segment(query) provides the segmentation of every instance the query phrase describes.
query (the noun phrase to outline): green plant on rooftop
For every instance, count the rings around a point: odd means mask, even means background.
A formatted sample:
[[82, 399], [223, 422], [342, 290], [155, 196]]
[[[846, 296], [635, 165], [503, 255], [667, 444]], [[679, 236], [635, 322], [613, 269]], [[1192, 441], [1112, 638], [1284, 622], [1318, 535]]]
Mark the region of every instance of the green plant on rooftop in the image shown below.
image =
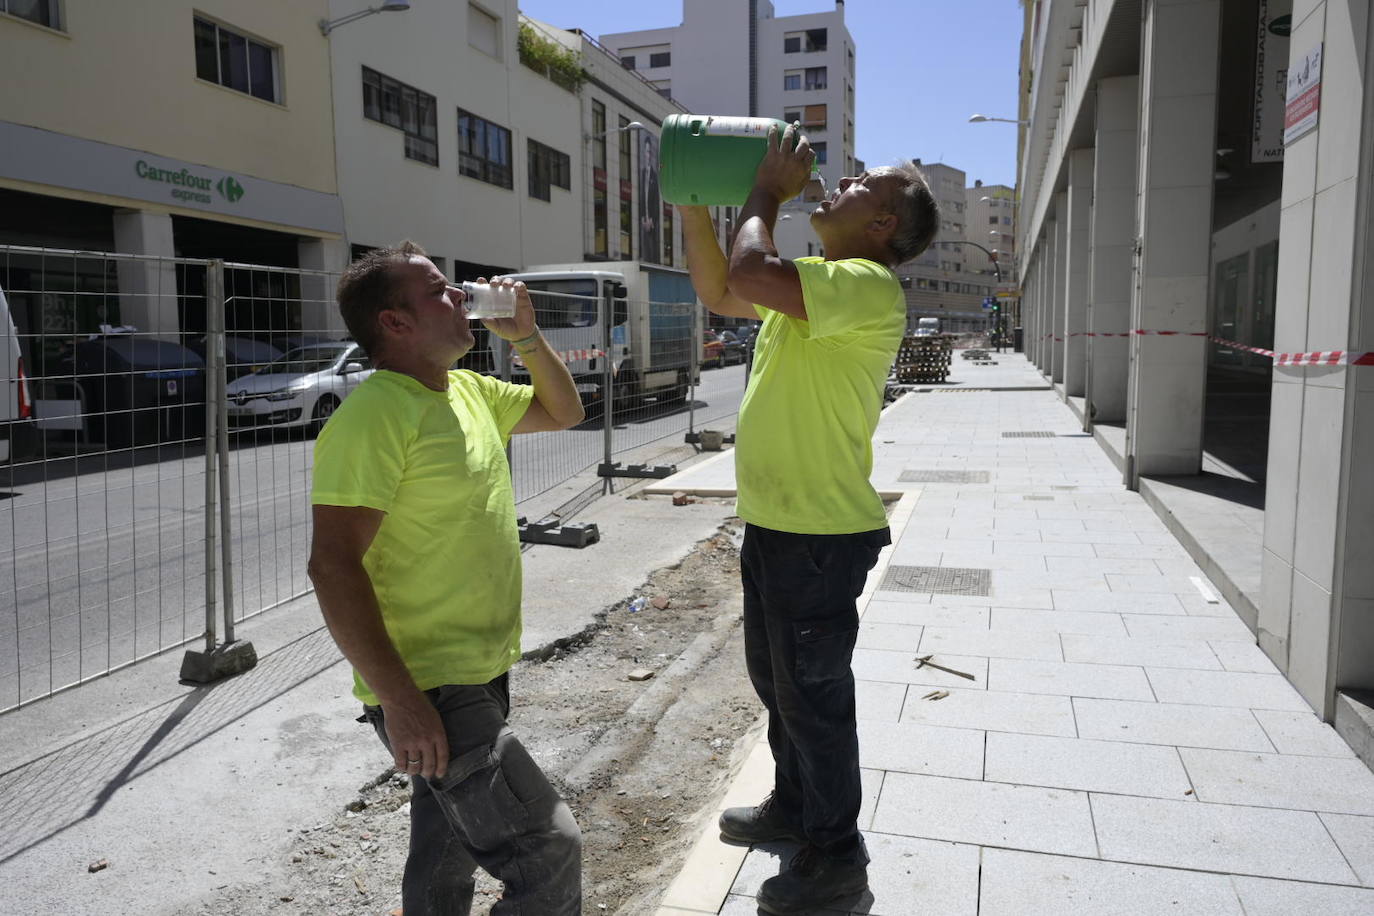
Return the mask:
[[586, 74], [581, 64], [580, 54], [542, 35], [530, 24], [521, 22], [517, 41], [519, 57], [524, 65], [539, 73], [566, 90], [577, 93], [586, 78]]

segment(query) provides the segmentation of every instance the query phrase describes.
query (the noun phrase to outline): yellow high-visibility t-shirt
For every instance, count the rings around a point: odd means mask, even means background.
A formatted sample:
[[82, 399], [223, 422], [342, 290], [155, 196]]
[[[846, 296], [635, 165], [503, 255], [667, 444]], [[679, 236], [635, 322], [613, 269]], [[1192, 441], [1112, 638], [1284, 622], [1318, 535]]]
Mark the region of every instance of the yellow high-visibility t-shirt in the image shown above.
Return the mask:
[[[311, 504], [379, 509], [386, 515], [364, 559], [390, 639], [420, 690], [448, 684], [483, 684], [506, 672], [520, 657], [521, 562], [511, 477], [503, 446], [532, 401], [533, 389], [465, 371], [450, 371], [447, 392], [434, 391], [408, 375], [382, 370], [369, 377], [343, 402], [320, 433], [315, 449]], [[378, 699], [355, 670], [354, 695], [369, 705]]]
[[881, 529], [888, 525], [882, 502], [868, 479], [873, 465], [871, 442], [881, 411], [886, 380], [902, 340], [906, 316], [904, 296], [891, 269], [867, 259], [826, 260], [812, 257], [796, 259], [808, 318], [804, 320], [756, 306], [763, 323], [759, 333], [754, 364], [739, 415], [735, 455], [739, 516], [749, 523], [772, 530], [804, 534], [845, 534]]

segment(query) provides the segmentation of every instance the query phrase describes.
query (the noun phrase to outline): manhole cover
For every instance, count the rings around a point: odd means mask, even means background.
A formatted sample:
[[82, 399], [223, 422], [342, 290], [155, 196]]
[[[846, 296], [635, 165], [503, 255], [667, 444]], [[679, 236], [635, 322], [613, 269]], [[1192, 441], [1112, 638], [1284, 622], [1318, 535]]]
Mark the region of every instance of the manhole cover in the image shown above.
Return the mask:
[[1023, 495], [1023, 500], [1028, 501], [1054, 501], [1055, 497], [1047, 495], [1041, 495], [1034, 494], [1030, 495]]
[[899, 482], [946, 483], [988, 483], [990, 479], [990, 473], [986, 471], [923, 470], [904, 470], [899, 477]]
[[1002, 433], [1002, 437], [1007, 438], [1051, 438], [1058, 437], [1056, 433], [1049, 431], [1011, 431]]
[[990, 596], [990, 570], [972, 568], [911, 566], [889, 566], [879, 587], [879, 590], [959, 595]]

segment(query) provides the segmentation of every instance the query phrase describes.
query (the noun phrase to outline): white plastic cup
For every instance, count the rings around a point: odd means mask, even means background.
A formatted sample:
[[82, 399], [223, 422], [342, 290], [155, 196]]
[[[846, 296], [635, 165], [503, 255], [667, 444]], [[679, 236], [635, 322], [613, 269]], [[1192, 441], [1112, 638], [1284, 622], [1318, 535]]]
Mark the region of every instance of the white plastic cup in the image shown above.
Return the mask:
[[495, 285], [465, 281], [460, 284], [466, 298], [464, 304], [470, 318], [508, 318], [515, 316], [517, 300], [514, 286]]

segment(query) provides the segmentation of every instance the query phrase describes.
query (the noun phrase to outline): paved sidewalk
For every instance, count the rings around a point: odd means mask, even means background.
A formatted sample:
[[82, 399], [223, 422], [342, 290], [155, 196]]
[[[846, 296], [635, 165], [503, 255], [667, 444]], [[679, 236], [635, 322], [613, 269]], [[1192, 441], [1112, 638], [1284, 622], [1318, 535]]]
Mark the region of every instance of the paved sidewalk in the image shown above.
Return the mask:
[[[911, 394], [885, 411], [875, 441], [875, 484], [900, 499], [893, 514], [894, 542], [869, 578], [855, 660], [865, 801], [860, 820], [873, 858], [870, 893], [829, 912], [1001, 916], [1005, 914], [1371, 914], [1374, 906], [1374, 777], [1329, 726], [1322, 723], [1256, 646], [1252, 636], [1138, 494], [1124, 490], [1115, 466], [1022, 356], [1002, 355], [996, 368], [956, 365], [952, 389]], [[746, 851], [720, 844], [712, 816], [706, 820], [690, 861], [665, 895], [659, 915], [755, 913], [754, 893], [793, 851], [783, 843]], [[771, 786], [771, 760], [761, 740], [721, 805], [755, 803]], [[729, 453], [666, 482], [664, 488], [728, 490], [734, 483]], [[972, 681], [915, 665], [918, 654], [975, 676]]]

